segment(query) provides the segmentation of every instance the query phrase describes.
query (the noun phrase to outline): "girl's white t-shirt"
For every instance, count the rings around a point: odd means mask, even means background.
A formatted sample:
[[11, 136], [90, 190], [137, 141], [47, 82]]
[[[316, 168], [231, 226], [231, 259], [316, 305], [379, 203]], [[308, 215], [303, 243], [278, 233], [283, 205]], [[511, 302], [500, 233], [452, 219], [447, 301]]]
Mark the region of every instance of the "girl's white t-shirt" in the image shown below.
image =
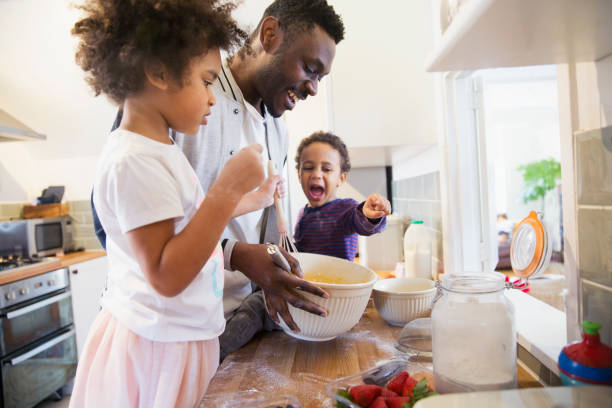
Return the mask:
[[173, 219], [177, 235], [191, 220], [205, 197], [196, 175], [180, 148], [173, 144], [165, 144], [126, 130], [118, 129], [110, 134], [99, 159], [94, 190], [94, 203], [102, 225], [107, 235], [106, 241], [109, 266], [106, 289], [100, 303], [122, 324], [139, 335], [155, 341], [187, 341], [212, 339], [220, 335], [225, 327], [222, 298], [223, 294], [223, 254], [219, 245], [194, 280], [178, 296], [166, 297], [157, 293], [147, 280], [133, 255], [125, 235], [130, 230], [167, 219]]

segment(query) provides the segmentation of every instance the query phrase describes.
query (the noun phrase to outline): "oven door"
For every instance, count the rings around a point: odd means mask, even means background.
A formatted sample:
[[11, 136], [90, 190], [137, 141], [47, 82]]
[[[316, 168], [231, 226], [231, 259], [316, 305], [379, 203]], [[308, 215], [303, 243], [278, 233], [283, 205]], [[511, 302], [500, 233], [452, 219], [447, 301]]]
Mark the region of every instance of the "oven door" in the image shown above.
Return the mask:
[[4, 309], [0, 311], [0, 323], [1, 327], [0, 338], [0, 355], [5, 356], [28, 344], [36, 341], [73, 323], [71, 290], [64, 290], [32, 301], [26, 302]]
[[2, 408], [22, 408], [34, 406], [60, 388], [75, 376], [77, 363], [75, 328], [71, 327], [66, 330], [60, 332], [13, 354], [5, 357], [0, 361], [2, 373], [2, 397], [3, 403]]

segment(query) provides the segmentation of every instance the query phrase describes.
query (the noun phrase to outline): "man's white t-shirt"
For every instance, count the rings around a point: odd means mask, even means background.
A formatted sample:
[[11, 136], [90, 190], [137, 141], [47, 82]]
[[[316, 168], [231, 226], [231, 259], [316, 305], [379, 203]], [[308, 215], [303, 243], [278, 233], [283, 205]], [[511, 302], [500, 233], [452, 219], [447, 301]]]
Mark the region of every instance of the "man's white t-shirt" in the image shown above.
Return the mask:
[[[243, 115], [243, 126], [240, 141], [240, 147], [241, 149], [252, 144], [259, 144], [263, 147], [262, 156], [265, 164], [268, 160], [267, 145], [265, 138], [266, 131], [264, 117], [250, 104], [240, 96], [245, 108]], [[233, 271], [225, 273], [225, 286], [227, 290], [224, 295], [224, 310], [226, 318], [230, 317], [248, 295], [252, 292], [250, 279], [242, 273], [238, 271]], [[227, 229], [232, 237], [242, 242], [253, 243], [258, 243], [260, 239], [260, 233], [263, 213], [264, 209], [259, 209], [245, 214], [235, 218], [236, 222], [228, 225]], [[264, 167], [267, 178], [267, 164]], [[240, 92], [238, 88], [234, 92]]]
[[125, 235], [130, 230], [170, 218], [174, 220], [175, 234], [179, 233], [190, 221], [205, 197], [196, 175], [180, 148], [173, 144], [164, 144], [132, 132], [118, 129], [110, 134], [99, 160], [94, 189], [94, 203], [102, 225], [107, 235], [106, 239], [109, 268], [106, 290], [100, 302], [118, 321], [137, 334], [149, 339], [159, 341], [186, 341], [211, 339], [220, 335], [225, 327], [222, 298], [223, 294], [223, 255], [219, 245], [194, 280], [178, 296], [166, 297], [156, 292], [145, 277], [133, 255]]

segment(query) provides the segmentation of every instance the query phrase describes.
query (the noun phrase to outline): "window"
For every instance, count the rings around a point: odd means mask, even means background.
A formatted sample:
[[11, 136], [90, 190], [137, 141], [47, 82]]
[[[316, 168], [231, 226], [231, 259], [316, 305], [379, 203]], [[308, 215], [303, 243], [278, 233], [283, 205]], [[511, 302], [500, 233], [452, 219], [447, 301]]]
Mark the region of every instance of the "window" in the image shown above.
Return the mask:
[[[522, 197], [527, 190], [520, 167], [546, 160], [561, 162], [556, 66], [540, 66], [447, 73], [444, 78], [444, 101], [446, 132], [440, 148], [444, 157], [441, 164], [441, 182], [445, 244], [445, 272], [490, 272], [507, 260], [506, 272], [511, 272], [507, 253], [500, 251], [504, 246], [500, 232], [508, 232], [508, 240], [512, 239], [512, 225], [527, 216], [531, 209], [544, 213], [543, 221], [550, 228], [554, 251], [562, 255], [562, 230], [560, 189], [554, 188], [543, 194], [531, 196], [536, 200], [523, 202]], [[556, 359], [562, 346], [566, 344], [566, 320], [563, 312], [564, 304], [545, 299], [548, 304], [516, 291], [510, 291], [509, 296], [515, 305], [520, 344], [527, 348], [552, 371], [556, 371]], [[557, 264], [556, 273], [564, 275], [565, 270], [562, 264]], [[538, 321], [547, 321], [547, 330], [541, 331]], [[560, 176], [555, 182], [561, 184]]]

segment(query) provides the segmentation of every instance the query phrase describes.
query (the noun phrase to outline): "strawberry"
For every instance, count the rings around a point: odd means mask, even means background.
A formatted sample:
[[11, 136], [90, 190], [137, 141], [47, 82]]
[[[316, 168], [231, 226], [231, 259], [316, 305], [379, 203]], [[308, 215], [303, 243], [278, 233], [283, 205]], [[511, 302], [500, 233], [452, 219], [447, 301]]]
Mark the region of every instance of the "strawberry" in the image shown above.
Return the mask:
[[349, 393], [353, 401], [363, 407], [368, 407], [371, 402], [382, 393], [382, 388], [376, 385], [358, 385], [350, 388]]
[[401, 395], [404, 396], [411, 396], [411, 392], [414, 387], [418, 384], [417, 380], [411, 377], [408, 377], [404, 383], [402, 387]]
[[388, 406], [385, 401], [385, 399], [381, 396], [379, 396], [370, 404], [368, 408], [388, 408]]
[[383, 389], [381, 393], [381, 395], [385, 400], [389, 398], [398, 397], [399, 395], [395, 392], [388, 389]]
[[386, 400], [386, 401], [388, 408], [405, 408], [404, 404], [406, 404], [406, 406], [410, 406], [410, 398], [408, 397], [393, 397], [395, 398], [390, 398]]
[[392, 391], [398, 394], [402, 394], [402, 388], [405, 381], [409, 376], [409, 375], [406, 371], [402, 371], [387, 384], [387, 388]]

